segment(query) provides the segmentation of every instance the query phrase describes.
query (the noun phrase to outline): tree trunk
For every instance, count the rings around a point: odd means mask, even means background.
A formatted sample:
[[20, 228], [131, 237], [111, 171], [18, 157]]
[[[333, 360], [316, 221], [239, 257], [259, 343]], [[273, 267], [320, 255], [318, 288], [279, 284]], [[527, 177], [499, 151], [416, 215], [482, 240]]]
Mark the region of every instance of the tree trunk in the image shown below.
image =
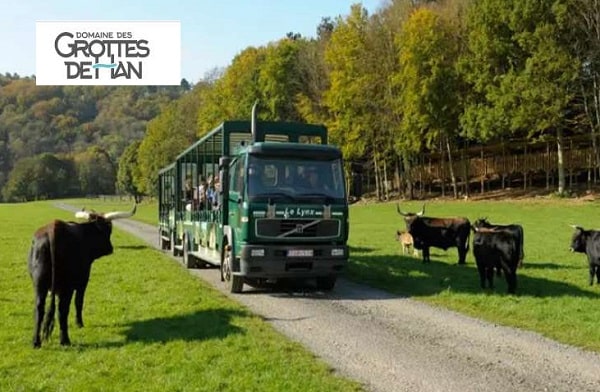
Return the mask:
[[373, 163], [375, 174], [375, 179], [376, 197], [379, 202], [381, 199], [380, 179], [379, 178], [379, 169], [377, 157], [377, 153], [373, 153]]
[[564, 148], [563, 133], [562, 129], [558, 127], [557, 132], [557, 158], [558, 180], [558, 189], [557, 191], [559, 195], [565, 195], [565, 183], [566, 185], [565, 177], [565, 173], [563, 152]]
[[443, 139], [440, 138], [440, 146], [439, 144], [441, 171], [440, 169], [441, 185], [441, 193], [442, 197], [445, 197], [445, 164], [443, 143]]
[[469, 196], [469, 187], [470, 183], [469, 178], [470, 180], [469, 165], [470, 161], [468, 151], [468, 143], [467, 141], [463, 150], [463, 162], [464, 168], [463, 166], [464, 176], [464, 194], [467, 199]]
[[447, 151], [449, 167], [449, 171], [451, 178], [452, 185], [453, 189], [454, 197], [456, 200], [458, 197], [457, 183], [454, 171], [453, 164], [451, 149], [449, 138], [447, 135], [445, 135]]
[[383, 161], [383, 180], [384, 194], [384, 198], [386, 201], [389, 200], [390, 185], [388, 181], [387, 170], [387, 163], [385, 159]]
[[404, 175], [406, 183], [405, 186], [406, 191], [407, 189], [408, 199], [411, 200], [414, 198], [414, 193], [412, 177], [411, 173], [412, 171], [410, 159], [409, 155], [406, 151], [403, 155]]

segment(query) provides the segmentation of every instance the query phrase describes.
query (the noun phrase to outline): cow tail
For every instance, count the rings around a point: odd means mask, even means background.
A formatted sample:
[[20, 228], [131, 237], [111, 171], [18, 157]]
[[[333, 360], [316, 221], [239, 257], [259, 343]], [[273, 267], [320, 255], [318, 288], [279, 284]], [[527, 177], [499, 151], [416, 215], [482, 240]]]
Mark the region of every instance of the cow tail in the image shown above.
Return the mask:
[[56, 304], [55, 300], [56, 294], [55, 286], [56, 272], [56, 238], [55, 233], [56, 229], [57, 229], [55, 224], [54, 227], [49, 232], [49, 237], [51, 269], [51, 296], [50, 307], [44, 321], [43, 330], [43, 336], [46, 341], [51, 335], [54, 328], [55, 320], [55, 316]]

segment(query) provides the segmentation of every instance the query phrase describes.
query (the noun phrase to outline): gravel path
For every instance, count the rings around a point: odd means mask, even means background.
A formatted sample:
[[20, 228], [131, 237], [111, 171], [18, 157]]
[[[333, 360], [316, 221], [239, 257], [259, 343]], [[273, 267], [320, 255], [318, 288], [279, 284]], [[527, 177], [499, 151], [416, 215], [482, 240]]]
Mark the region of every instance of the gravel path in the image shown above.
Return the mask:
[[[385, 392], [414, 391], [422, 392], [431, 391], [459, 392], [476, 391], [559, 391], [600, 392], [600, 355], [588, 352], [555, 342], [537, 334], [492, 324], [344, 280], [340, 279], [331, 293], [309, 292], [245, 292], [241, 294], [226, 293], [217, 269], [189, 270], [205, 280], [272, 324], [277, 330], [306, 347], [328, 363], [342, 375], [361, 382], [367, 390]], [[133, 234], [156, 247], [157, 228], [131, 220], [115, 221], [115, 226]]]

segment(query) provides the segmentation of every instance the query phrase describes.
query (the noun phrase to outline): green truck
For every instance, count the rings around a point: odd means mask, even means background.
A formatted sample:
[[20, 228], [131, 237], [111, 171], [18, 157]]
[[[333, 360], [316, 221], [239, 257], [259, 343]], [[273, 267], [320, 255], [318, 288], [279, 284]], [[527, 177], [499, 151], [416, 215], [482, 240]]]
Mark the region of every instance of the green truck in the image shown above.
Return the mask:
[[227, 121], [218, 126], [184, 151], [169, 165], [159, 171], [159, 245], [180, 257], [187, 268], [220, 267], [222, 279], [233, 293], [242, 292], [244, 284], [260, 287], [282, 279], [315, 279], [319, 290], [332, 290], [337, 278], [346, 266], [349, 255], [347, 241], [349, 232], [348, 199], [342, 154], [339, 149], [327, 144], [327, 130], [324, 126], [298, 123], [256, 121], [253, 109], [253, 121]]

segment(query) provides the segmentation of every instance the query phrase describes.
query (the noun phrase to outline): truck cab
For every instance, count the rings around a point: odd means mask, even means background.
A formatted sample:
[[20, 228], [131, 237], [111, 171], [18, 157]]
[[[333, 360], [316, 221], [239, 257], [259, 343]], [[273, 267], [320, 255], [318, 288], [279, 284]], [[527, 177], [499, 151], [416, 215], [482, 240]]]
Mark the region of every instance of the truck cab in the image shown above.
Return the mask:
[[[219, 266], [223, 280], [234, 294], [241, 292], [244, 284], [258, 286], [284, 279], [315, 279], [317, 288], [323, 290], [332, 290], [337, 278], [345, 268], [349, 255], [347, 244], [349, 230], [348, 221], [348, 198], [342, 153], [338, 148], [327, 144], [327, 132], [325, 126], [284, 122], [251, 122], [236, 121], [223, 123], [180, 154], [175, 161], [159, 172], [159, 240], [163, 249], [171, 249], [174, 255], [183, 256], [183, 263], [188, 267]], [[204, 190], [210, 187], [205, 178], [213, 179], [213, 196], [211, 203]]]

